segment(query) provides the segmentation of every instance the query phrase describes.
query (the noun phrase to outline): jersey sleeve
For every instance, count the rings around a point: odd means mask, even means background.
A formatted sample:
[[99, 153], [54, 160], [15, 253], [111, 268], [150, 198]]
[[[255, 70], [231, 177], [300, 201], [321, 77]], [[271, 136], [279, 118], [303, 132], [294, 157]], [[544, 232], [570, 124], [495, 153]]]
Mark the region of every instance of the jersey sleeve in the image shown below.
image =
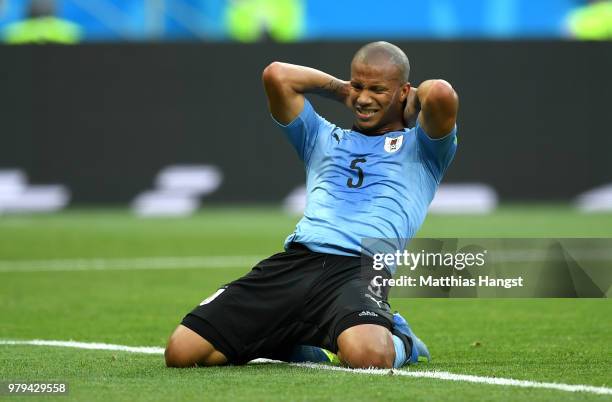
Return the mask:
[[430, 138], [417, 121], [415, 129], [420, 152], [430, 171], [439, 183], [440, 182], [446, 170], [454, 158], [457, 146], [457, 126], [455, 125], [452, 131], [444, 137], [437, 139]]
[[317, 114], [309, 101], [305, 98], [303, 110], [290, 124], [285, 125], [272, 118], [281, 128], [284, 132], [300, 158], [307, 165], [315, 147], [316, 141], [322, 126], [326, 125], [326, 120]]

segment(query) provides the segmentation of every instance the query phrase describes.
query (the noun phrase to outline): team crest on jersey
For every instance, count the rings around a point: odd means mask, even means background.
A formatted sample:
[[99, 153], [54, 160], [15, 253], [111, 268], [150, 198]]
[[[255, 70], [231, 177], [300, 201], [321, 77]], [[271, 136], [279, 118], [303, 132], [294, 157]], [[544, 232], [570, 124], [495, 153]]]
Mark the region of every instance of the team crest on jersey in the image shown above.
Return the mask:
[[397, 151], [401, 148], [403, 141], [403, 135], [399, 135], [401, 136], [393, 138], [389, 137], [385, 138], [385, 142], [384, 147], [385, 151], [389, 153], [393, 153]]

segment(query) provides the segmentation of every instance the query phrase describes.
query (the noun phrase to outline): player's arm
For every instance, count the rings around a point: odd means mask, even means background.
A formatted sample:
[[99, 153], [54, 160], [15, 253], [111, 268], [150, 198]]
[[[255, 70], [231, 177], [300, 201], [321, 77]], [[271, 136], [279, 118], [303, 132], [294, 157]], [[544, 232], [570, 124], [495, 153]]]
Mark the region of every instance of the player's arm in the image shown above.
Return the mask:
[[430, 138], [440, 138], [450, 133], [455, 126], [459, 103], [457, 94], [448, 82], [440, 79], [423, 81], [417, 88], [411, 88], [404, 114], [404, 119], [407, 124], [418, 115], [418, 120], [419, 124]]
[[288, 124], [300, 114], [304, 105], [304, 94], [309, 93], [317, 94], [346, 104], [350, 86], [349, 82], [340, 80], [326, 73], [312, 68], [280, 62], [273, 62], [264, 69], [262, 77], [268, 101], [269, 110], [275, 119], [282, 124]]

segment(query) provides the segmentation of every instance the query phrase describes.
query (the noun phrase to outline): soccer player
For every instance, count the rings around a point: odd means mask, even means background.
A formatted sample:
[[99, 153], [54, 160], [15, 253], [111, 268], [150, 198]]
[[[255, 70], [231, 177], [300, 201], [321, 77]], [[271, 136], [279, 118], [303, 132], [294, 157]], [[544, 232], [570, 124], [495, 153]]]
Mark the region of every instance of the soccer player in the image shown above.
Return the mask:
[[[311, 345], [333, 351], [345, 365], [355, 368], [372, 367], [389, 368], [417, 362], [420, 357], [429, 358], [429, 351], [399, 314], [392, 314], [385, 294], [372, 292], [361, 270], [362, 240], [368, 238], [411, 239], [424, 219], [428, 206], [456, 150], [456, 120], [459, 98], [449, 83], [440, 79], [424, 81], [415, 89], [409, 83], [409, 60], [402, 50], [388, 42], [374, 42], [359, 49], [351, 62], [351, 81], [344, 81], [312, 68], [276, 62], [264, 68], [263, 81], [271, 114], [284, 132], [305, 165], [308, 197], [305, 214], [285, 243], [285, 250], [258, 263], [247, 275], [221, 288], [187, 315], [169, 339], [165, 354], [166, 364], [174, 368], [201, 365], [242, 364], [259, 357], [290, 360], [298, 345]], [[340, 101], [352, 110], [355, 120], [352, 129], [342, 129], [317, 114], [304, 94], [317, 94]], [[408, 130], [405, 123], [416, 118], [415, 127]]]

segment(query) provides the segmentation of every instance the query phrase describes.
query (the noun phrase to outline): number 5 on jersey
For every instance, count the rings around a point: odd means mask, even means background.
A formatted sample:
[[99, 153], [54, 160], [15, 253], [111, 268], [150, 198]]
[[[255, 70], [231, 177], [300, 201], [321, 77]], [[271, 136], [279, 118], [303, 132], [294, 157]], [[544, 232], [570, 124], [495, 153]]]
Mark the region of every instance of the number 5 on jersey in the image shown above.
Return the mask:
[[353, 178], [348, 178], [347, 181], [347, 186], [350, 188], [358, 188], [363, 184], [364, 176], [364, 172], [357, 164], [366, 162], [366, 158], [357, 158], [353, 160], [352, 161], [350, 165], [350, 169], [357, 171], [358, 179], [356, 183], [354, 183]]

